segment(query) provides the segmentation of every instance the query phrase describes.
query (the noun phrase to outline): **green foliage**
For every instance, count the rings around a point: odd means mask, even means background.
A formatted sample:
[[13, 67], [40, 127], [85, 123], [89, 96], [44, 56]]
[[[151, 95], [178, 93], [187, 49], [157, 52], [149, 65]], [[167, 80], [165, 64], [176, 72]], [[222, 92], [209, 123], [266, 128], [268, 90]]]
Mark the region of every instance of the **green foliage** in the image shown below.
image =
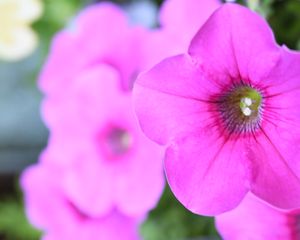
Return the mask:
[[181, 205], [175, 198], [168, 187], [166, 187], [165, 191], [156, 209], [152, 211], [149, 215], [147, 220], [143, 224], [141, 228], [141, 233], [145, 240], [177, 240], [190, 239], [195, 238], [201, 236], [213, 236], [215, 240], [218, 236], [214, 227], [214, 223], [213, 218], [199, 216], [194, 214], [190, 212]]
[[1, 239], [12, 240], [36, 240], [40, 239], [41, 234], [30, 225], [27, 220], [24, 211], [23, 207], [21, 202], [15, 198], [11, 197], [0, 201], [0, 225]]
[[83, 8], [87, 3], [87, 1], [77, 0], [61, 0], [57, 1], [49, 0], [44, 0], [44, 10], [43, 15], [37, 22], [33, 24], [34, 29], [37, 31], [40, 37], [40, 44], [43, 50], [43, 55], [46, 55], [48, 51], [48, 48], [54, 34], [66, 26], [81, 8]]
[[270, 15], [269, 22], [274, 32], [278, 42], [281, 44], [284, 44], [293, 49], [297, 49], [299, 47], [300, 33], [300, 1], [296, 0], [286, 0], [282, 1], [278, 0], [272, 4], [272, 14]]
[[274, 1], [275, 0], [247, 0], [247, 6], [251, 9], [257, 12], [262, 16], [266, 18], [272, 13], [272, 8], [271, 6]]

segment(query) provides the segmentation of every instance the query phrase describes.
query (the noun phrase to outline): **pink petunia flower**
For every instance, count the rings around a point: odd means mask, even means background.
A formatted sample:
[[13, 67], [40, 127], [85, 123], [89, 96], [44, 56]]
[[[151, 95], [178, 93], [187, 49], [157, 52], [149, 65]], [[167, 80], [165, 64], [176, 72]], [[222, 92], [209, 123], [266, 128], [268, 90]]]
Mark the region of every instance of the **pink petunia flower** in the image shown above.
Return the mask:
[[288, 239], [291, 240], [296, 240], [300, 238], [300, 228], [299, 210], [289, 211], [283, 211], [272, 207], [250, 194], [242, 202], [238, 207], [231, 211], [220, 215], [215, 218], [217, 228], [223, 239], [228, 240], [250, 239], [261, 240], [269, 239], [276, 240]]
[[274, 206], [285, 209], [292, 209], [300, 207], [300, 179], [299, 148], [300, 112], [299, 108], [300, 70], [300, 54], [277, 45], [271, 30], [262, 18], [244, 7], [233, 4], [225, 4], [214, 13], [195, 36], [187, 53], [166, 59], [149, 71], [139, 77], [134, 88], [134, 98], [136, 110], [142, 128], [148, 137], [159, 143], [168, 146], [165, 159], [165, 169], [170, 186], [176, 196], [187, 208], [196, 213], [206, 215], [214, 215], [230, 210], [237, 206], [249, 191]]
[[136, 218], [127, 216], [121, 213], [118, 209], [114, 209], [106, 214], [97, 216], [95, 215], [92, 216], [80, 209], [66, 194], [61, 184], [64, 174], [63, 170], [52, 164], [39, 164], [35, 166], [28, 168], [23, 174], [21, 178], [21, 185], [25, 193], [25, 201], [27, 214], [31, 223], [40, 229], [45, 230], [44, 240], [56, 240], [60, 239], [67, 240], [86, 240], [90, 239], [101, 240], [117, 240], [121, 239], [128, 240], [136, 240], [140, 239], [138, 232], [139, 225], [143, 217]]
[[[118, 214], [113, 214], [111, 224], [115, 223], [118, 230], [118, 225], [125, 224], [129, 229], [136, 228], [135, 219], [146, 215], [148, 211], [155, 207], [163, 190], [165, 181], [163, 173], [163, 152], [161, 147], [144, 136], [140, 129], [132, 108], [130, 85], [143, 64], [143, 58], [140, 49], [142, 45], [145, 30], [134, 26], [130, 26], [124, 13], [117, 7], [108, 3], [102, 3], [90, 7], [83, 11], [75, 21], [71, 29], [62, 31], [54, 41], [49, 58], [43, 70], [40, 80], [40, 86], [45, 95], [42, 108], [42, 115], [50, 131], [49, 143], [40, 161], [47, 166], [54, 164], [60, 169], [60, 175], [59, 186], [65, 197], [71, 201], [74, 206], [90, 218], [105, 218], [117, 209]], [[36, 227], [43, 223], [42, 229], [48, 231], [54, 221], [62, 221], [70, 215], [66, 214], [58, 220], [59, 215], [53, 214], [53, 222], [32, 221]], [[34, 215], [35, 206], [42, 210], [46, 208], [39, 208], [39, 202], [27, 197], [28, 215]], [[55, 228], [46, 238], [55, 238], [56, 234], [63, 235], [63, 229]], [[40, 194], [36, 189], [31, 189], [29, 184], [25, 189], [25, 195]], [[72, 237], [61, 237], [58, 239], [76, 239]], [[70, 220], [70, 229], [74, 222]], [[74, 228], [79, 227], [80, 221]], [[108, 230], [113, 227], [108, 225]]]
[[105, 63], [117, 68], [122, 79], [122, 86], [126, 91], [131, 87], [132, 83], [141, 67], [143, 60], [141, 52], [145, 29], [137, 25], [131, 25], [127, 16], [117, 5], [107, 2], [92, 5], [83, 10], [75, 19], [70, 28], [64, 30], [57, 34], [51, 47], [50, 54], [44, 67], [39, 80], [39, 86], [42, 91], [49, 96], [58, 96], [64, 93], [64, 89], [72, 83], [72, 78], [88, 67], [101, 63]]
[[141, 67], [144, 58], [140, 55], [143, 34], [139, 27], [129, 26], [127, 18], [123, 12], [113, 4], [101, 3], [90, 7], [83, 11], [74, 23], [73, 32], [67, 31], [60, 33], [53, 44], [51, 53], [40, 79], [40, 86], [46, 94], [42, 109], [44, 119], [51, 132], [47, 152], [49, 161], [55, 161], [66, 168], [67, 179], [64, 183], [67, 194], [71, 196], [77, 204], [92, 214], [99, 214], [109, 211], [116, 206], [127, 215], [138, 215], [146, 212], [153, 208], [158, 201], [164, 186], [164, 180], [162, 160], [163, 156], [162, 148], [145, 137], [138, 125], [132, 107], [129, 83], [138, 72]]
[[46, 151], [47, 161], [54, 162], [65, 168], [65, 179], [62, 183], [65, 187], [66, 194], [72, 198], [75, 203], [87, 212], [98, 215], [109, 211], [116, 206], [124, 213], [131, 215], [139, 215], [148, 211], [156, 206], [164, 186], [163, 166], [162, 162], [163, 156], [162, 148], [144, 136], [139, 127], [132, 108], [131, 99], [131, 92], [122, 91], [120, 77], [115, 69], [107, 65], [98, 65], [85, 70], [73, 79], [73, 85], [65, 90], [64, 99], [58, 97], [58, 101], [46, 100], [44, 104], [44, 116], [51, 127], [51, 134], [48, 147]]

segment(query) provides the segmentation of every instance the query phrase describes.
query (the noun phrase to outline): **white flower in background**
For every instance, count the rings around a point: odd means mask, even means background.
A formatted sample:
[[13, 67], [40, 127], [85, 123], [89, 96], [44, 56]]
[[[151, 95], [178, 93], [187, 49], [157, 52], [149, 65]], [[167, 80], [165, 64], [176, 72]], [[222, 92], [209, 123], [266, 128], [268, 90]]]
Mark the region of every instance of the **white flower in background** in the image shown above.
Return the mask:
[[257, 10], [259, 7], [260, 1], [258, 0], [248, 0], [247, 3], [248, 7], [253, 10]]
[[41, 0], [0, 0], [0, 60], [15, 61], [21, 59], [29, 55], [36, 48], [38, 41], [37, 35], [35, 33], [30, 27], [31, 23], [40, 17], [42, 13], [43, 7]]

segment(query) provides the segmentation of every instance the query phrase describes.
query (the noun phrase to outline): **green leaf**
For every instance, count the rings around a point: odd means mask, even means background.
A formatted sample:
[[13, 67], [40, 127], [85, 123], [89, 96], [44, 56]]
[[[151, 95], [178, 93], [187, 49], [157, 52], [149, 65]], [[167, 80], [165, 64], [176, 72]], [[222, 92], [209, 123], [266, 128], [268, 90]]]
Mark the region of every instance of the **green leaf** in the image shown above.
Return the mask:
[[10, 240], [36, 240], [40, 239], [41, 233], [32, 227], [28, 222], [25, 215], [23, 207], [21, 202], [16, 199], [12, 198], [8, 198], [5, 200], [0, 200], [0, 232], [4, 235], [5, 239]]
[[181, 205], [175, 198], [167, 186], [163, 195], [156, 209], [150, 212], [148, 219], [145, 221], [141, 227], [141, 233], [144, 239], [145, 240], [178, 240], [189, 239], [202, 236], [213, 236], [214, 238], [218, 238], [218, 236], [214, 226], [213, 218], [200, 216], [194, 214], [190, 212]]

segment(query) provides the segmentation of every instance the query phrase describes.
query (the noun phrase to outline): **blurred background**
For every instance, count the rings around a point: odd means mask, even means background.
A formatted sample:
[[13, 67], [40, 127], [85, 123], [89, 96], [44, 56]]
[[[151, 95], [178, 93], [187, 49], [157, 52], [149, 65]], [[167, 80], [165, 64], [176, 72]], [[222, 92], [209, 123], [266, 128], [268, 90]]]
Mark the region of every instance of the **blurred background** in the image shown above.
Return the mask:
[[[0, 240], [34, 240], [39, 239], [40, 233], [29, 225], [24, 214], [22, 202], [22, 196], [18, 186], [18, 176], [25, 167], [37, 161], [39, 154], [47, 143], [48, 132], [41, 119], [39, 111], [42, 96], [38, 89], [36, 84], [39, 72], [47, 56], [52, 37], [58, 31], [70, 23], [73, 17], [85, 6], [100, 1], [85, 0], [42, 0], [42, 14], [30, 25], [39, 38], [36, 48], [29, 54], [18, 59], [9, 59], [1, 58], [0, 63], [0, 173]], [[151, 212], [149, 218], [143, 225], [141, 230], [146, 240], [195, 239], [200, 236], [210, 236], [214, 239], [218, 238], [213, 225], [213, 219], [196, 216], [184, 209], [174, 198], [167, 188], [157, 209]], [[250, 0], [238, 2], [249, 6], [267, 18], [275, 33], [278, 43], [284, 44], [293, 49], [300, 49], [300, 0]], [[163, 0], [146, 1], [147, 8], [139, 9], [138, 7], [130, 8], [133, 4], [143, 2], [140, 0], [116, 1], [130, 11], [132, 18], [141, 18], [148, 25], [147, 18], [155, 18], [156, 14], [155, 10]], [[4, 25], [6, 21], [2, 21], [1, 3], [0, 6], [0, 40], [3, 33]]]

